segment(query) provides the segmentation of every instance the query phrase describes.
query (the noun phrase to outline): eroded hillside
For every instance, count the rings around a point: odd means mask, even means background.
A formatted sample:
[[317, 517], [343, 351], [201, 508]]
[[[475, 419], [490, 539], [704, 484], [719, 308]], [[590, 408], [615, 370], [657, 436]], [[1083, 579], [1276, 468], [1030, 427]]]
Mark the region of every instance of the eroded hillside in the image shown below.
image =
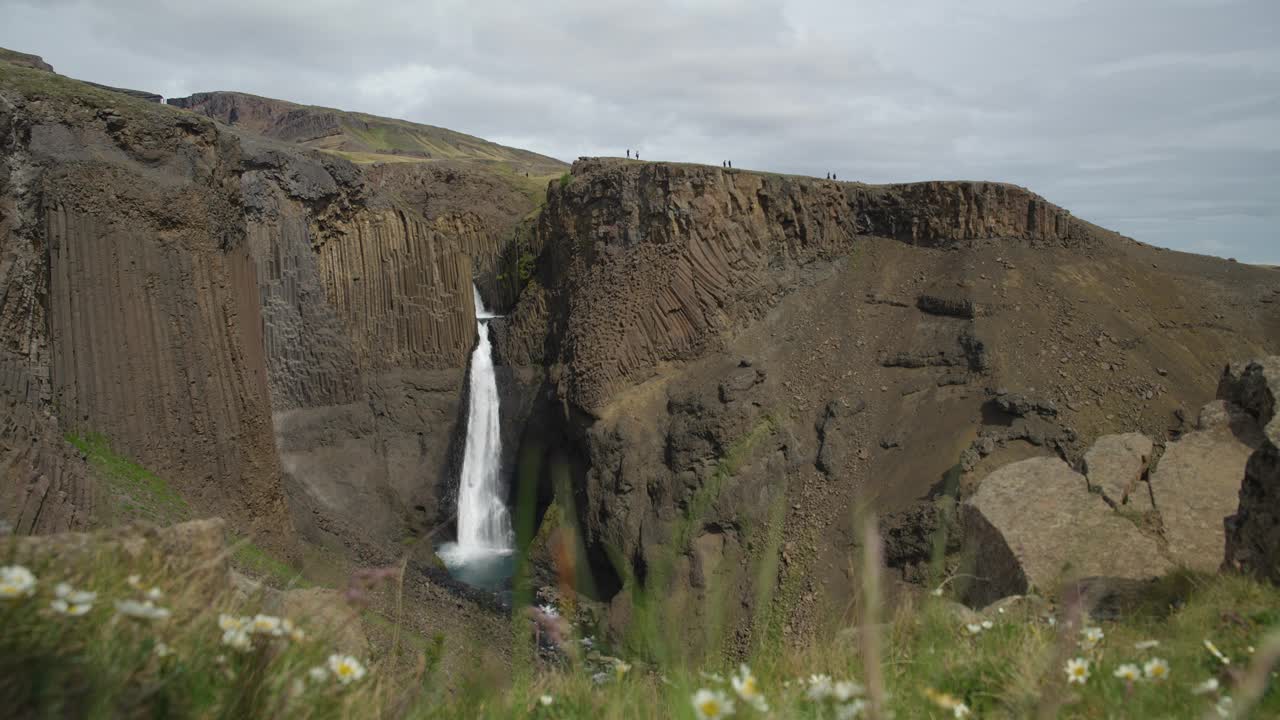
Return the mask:
[[728, 611], [730, 648], [744, 646], [777, 603], [772, 629], [801, 636], [815, 619], [846, 610], [852, 586], [853, 507], [865, 502], [882, 517], [890, 563], [918, 582], [940, 521], [937, 504], [964, 498], [973, 482], [1004, 462], [1036, 455], [1059, 455], [1073, 463], [1099, 434], [1139, 429], [1160, 440], [1176, 436], [1213, 393], [1223, 360], [1275, 353], [1280, 341], [1280, 272], [1152, 248], [1089, 224], [1022, 188], [986, 182], [869, 186], [702, 167], [592, 159], [576, 162], [571, 178], [553, 188], [538, 229], [538, 272], [507, 324], [500, 347], [510, 362], [545, 366], [546, 413], [559, 418], [560, 430], [529, 432], [527, 445], [566, 457], [573, 463], [577, 513], [592, 569], [615, 630], [625, 629], [633, 613], [630, 589], [658, 580], [687, 618]]

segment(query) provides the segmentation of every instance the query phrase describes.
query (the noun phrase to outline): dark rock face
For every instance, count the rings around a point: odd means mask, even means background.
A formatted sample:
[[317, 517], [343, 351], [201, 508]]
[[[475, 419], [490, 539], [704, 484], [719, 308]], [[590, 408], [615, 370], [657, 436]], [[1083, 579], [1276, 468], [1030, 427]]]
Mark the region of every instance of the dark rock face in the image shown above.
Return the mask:
[[[624, 632], [640, 588], [671, 599], [677, 613], [696, 613], [717, 597], [769, 598], [775, 588], [789, 588], [782, 633], [801, 633], [816, 613], [837, 610], [857, 581], [846, 570], [857, 555], [851, 508], [869, 505], [882, 515], [896, 564], [910, 581], [925, 579], [925, 549], [942, 521], [922, 500], [941, 497], [939, 481], [964, 500], [973, 480], [1007, 461], [1054, 452], [1074, 463], [1116, 412], [1140, 419], [1143, 430], [1165, 424], [1173, 406], [1157, 383], [1130, 378], [1154, 358], [1195, 357], [1182, 330], [1156, 334], [1140, 344], [1110, 309], [1151, 295], [1122, 281], [1146, 248], [1073, 218], [1023, 189], [985, 182], [871, 187], [692, 166], [581, 159], [567, 178], [553, 184], [532, 241], [536, 272], [494, 337], [500, 358], [542, 373], [546, 401], [533, 422], [562, 434], [556, 446], [572, 459], [571, 506], [614, 633]], [[1125, 539], [1137, 529], [1079, 481], [1061, 503]], [[723, 608], [729, 650], [750, 642], [758, 607], [753, 599]], [[1167, 376], [1186, 377], [1192, 402], [1211, 395], [1207, 377], [1182, 367]], [[1240, 336], [1259, 343], [1280, 318], [1259, 314]], [[1144, 305], [1141, 323], [1156, 327], [1172, 307]], [[1262, 282], [1262, 271], [1241, 268], [1241, 285]], [[999, 385], [1020, 389], [1016, 395], [982, 391]], [[1177, 286], [1185, 276], [1162, 276], [1156, 282]], [[1122, 295], [1097, 305], [1099, 292]]]
[[1280, 394], [1280, 357], [1272, 356], [1241, 366], [1228, 367], [1219, 386], [1220, 396], [1243, 407], [1261, 426], [1264, 439], [1248, 460], [1236, 512], [1225, 520], [1226, 540], [1225, 568], [1246, 572], [1280, 585], [1280, 417], [1276, 415], [1277, 398]]

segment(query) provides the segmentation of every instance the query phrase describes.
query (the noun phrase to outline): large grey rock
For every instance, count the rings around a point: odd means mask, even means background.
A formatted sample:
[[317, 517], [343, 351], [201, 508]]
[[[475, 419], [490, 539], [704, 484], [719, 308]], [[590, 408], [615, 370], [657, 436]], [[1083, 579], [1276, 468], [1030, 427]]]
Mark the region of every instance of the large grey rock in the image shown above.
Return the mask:
[[1084, 456], [1084, 471], [1091, 489], [1099, 490], [1112, 506], [1118, 508], [1125, 507], [1144, 512], [1151, 509], [1150, 493], [1142, 483], [1152, 457], [1153, 443], [1149, 438], [1139, 432], [1100, 437]]
[[1224, 567], [1249, 573], [1280, 585], [1280, 418], [1276, 414], [1277, 398], [1280, 394], [1280, 357], [1273, 356], [1252, 363], [1235, 373], [1229, 367], [1219, 388], [1219, 395], [1237, 402], [1262, 426], [1265, 439], [1247, 463], [1235, 513], [1225, 520], [1226, 538]]
[[964, 504], [967, 558], [973, 565], [974, 580], [965, 594], [968, 602], [982, 605], [1008, 595], [1035, 591], [1052, 595], [1067, 582], [1083, 578], [1138, 580], [1159, 576], [1172, 566], [1160, 553], [1156, 542], [1089, 492], [1085, 478], [1057, 458], [1035, 458], [1005, 466], [985, 478], [976, 494]]
[[1170, 556], [1177, 563], [1190, 569], [1208, 572], [1216, 571], [1222, 563], [1225, 551], [1224, 519], [1236, 511], [1241, 484], [1249, 458], [1262, 440], [1255, 419], [1240, 408], [1221, 399], [1207, 405], [1200, 414], [1199, 429], [1170, 444], [1151, 478], [1152, 495], [1162, 520]]

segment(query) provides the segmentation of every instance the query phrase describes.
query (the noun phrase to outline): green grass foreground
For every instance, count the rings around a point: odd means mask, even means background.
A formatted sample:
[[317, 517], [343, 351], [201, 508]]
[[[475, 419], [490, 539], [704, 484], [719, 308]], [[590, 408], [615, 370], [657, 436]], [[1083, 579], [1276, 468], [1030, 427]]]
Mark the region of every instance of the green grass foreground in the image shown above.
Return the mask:
[[[1280, 701], [1271, 667], [1280, 651], [1274, 636], [1280, 626], [1280, 590], [1241, 577], [1180, 575], [1167, 579], [1147, 603], [1114, 622], [1096, 622], [1034, 600], [1015, 600], [972, 618], [946, 598], [929, 596], [896, 604], [893, 616], [867, 634], [850, 626], [806, 648], [764, 647], [749, 662], [759, 696], [754, 705], [736, 663], [723, 662], [692, 670], [603, 660], [574, 637], [562, 663], [533, 662], [528, 651], [514, 653], [516, 668], [505, 680], [495, 680], [491, 669], [477, 668], [473, 679], [446, 688], [435, 671], [442, 648], [398, 640], [354, 661], [368, 673], [345, 682], [332, 669], [344, 660], [321, 625], [306, 617], [287, 618], [306, 636], [249, 632], [239, 647], [229, 644], [224, 615], [255, 617], [259, 601], [226, 592], [211, 598], [201, 585], [149, 561], [100, 561], [78, 575], [53, 560], [29, 569], [37, 578], [29, 588], [0, 576], [0, 703], [7, 717], [378, 718], [702, 718], [691, 701], [695, 694], [733, 703], [732, 717], [819, 718], [889, 717], [900, 718], [1001, 717], [1137, 718], [1280, 717]], [[69, 614], [58, 603], [60, 582], [96, 595], [84, 615]], [[149, 599], [168, 617], [137, 617], [122, 609]], [[1082, 683], [1068, 683], [1067, 661], [1088, 660], [1088, 678]], [[519, 620], [505, 642], [528, 649], [531, 631]], [[13, 553], [0, 544], [0, 567], [13, 568]], [[1167, 676], [1151, 680], [1142, 670], [1167, 665]], [[1139, 679], [1116, 677], [1124, 665], [1135, 665]], [[695, 628], [668, 628], [669, 633], [691, 633]], [[1256, 700], [1252, 713], [1235, 715]], [[877, 656], [874, 669], [863, 660]]]

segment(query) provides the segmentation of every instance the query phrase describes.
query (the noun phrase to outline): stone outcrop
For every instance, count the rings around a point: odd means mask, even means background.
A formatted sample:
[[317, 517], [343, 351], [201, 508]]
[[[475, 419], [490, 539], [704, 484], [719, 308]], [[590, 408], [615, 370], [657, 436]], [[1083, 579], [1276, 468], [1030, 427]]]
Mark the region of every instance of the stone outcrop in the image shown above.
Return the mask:
[[[1105, 233], [1022, 188], [994, 183], [926, 183], [886, 186], [809, 182], [786, 177], [677, 165], [628, 165], [610, 160], [579, 159], [567, 181], [553, 186], [537, 232], [546, 249], [545, 266], [558, 280], [551, 291], [551, 314], [565, 325], [556, 333], [558, 357], [545, 359], [564, 363], [563, 393], [570, 402], [591, 412], [619, 388], [645, 375], [659, 363], [692, 358], [719, 346], [721, 334], [759, 317], [801, 282], [806, 266], [850, 252], [858, 236], [877, 235], [924, 247], [964, 247], [994, 237], [1032, 245], [1089, 246]], [[959, 342], [953, 356], [942, 356], [948, 365], [974, 366], [975, 341]], [[961, 304], [944, 314], [973, 315]], [[929, 308], [945, 309], [936, 302], [925, 302]]]
[[982, 605], [1008, 595], [1025, 594], [1030, 591], [1053, 594], [1069, 582], [1090, 578], [1141, 580], [1159, 576], [1172, 566], [1161, 554], [1155, 539], [1145, 535], [1131, 522], [1109, 510], [1100, 498], [1089, 492], [1085, 478], [1057, 458], [1037, 458], [1011, 464], [991, 474], [982, 483], [976, 494], [963, 505], [963, 520], [967, 535], [964, 553], [975, 577], [965, 593], [970, 604]]
[[0, 62], [4, 62], [20, 66], [48, 72], [54, 72], [54, 68], [46, 62], [40, 56], [11, 50], [4, 48], [0, 48]]
[[1119, 434], [1100, 437], [1084, 456], [1083, 467], [1090, 488], [1100, 492], [1112, 507], [1131, 509], [1142, 513], [1153, 509], [1150, 490], [1145, 481], [1154, 448], [1151, 439], [1140, 433]]
[[1169, 444], [1151, 476], [1150, 483], [1155, 505], [1161, 517], [1170, 555], [1179, 565], [1211, 573], [1220, 566], [1225, 553], [1224, 518], [1236, 512], [1240, 488], [1250, 456], [1261, 442], [1255, 419], [1235, 405], [1221, 400], [1209, 404], [1202, 410], [1196, 430]]
[[1280, 396], [1280, 357], [1272, 356], [1241, 366], [1230, 366], [1225, 373], [1219, 389], [1220, 396], [1241, 406], [1262, 428], [1262, 442], [1248, 460], [1236, 510], [1225, 522], [1226, 542], [1225, 568], [1249, 573], [1280, 585], [1280, 415], [1276, 414], [1277, 400]]

